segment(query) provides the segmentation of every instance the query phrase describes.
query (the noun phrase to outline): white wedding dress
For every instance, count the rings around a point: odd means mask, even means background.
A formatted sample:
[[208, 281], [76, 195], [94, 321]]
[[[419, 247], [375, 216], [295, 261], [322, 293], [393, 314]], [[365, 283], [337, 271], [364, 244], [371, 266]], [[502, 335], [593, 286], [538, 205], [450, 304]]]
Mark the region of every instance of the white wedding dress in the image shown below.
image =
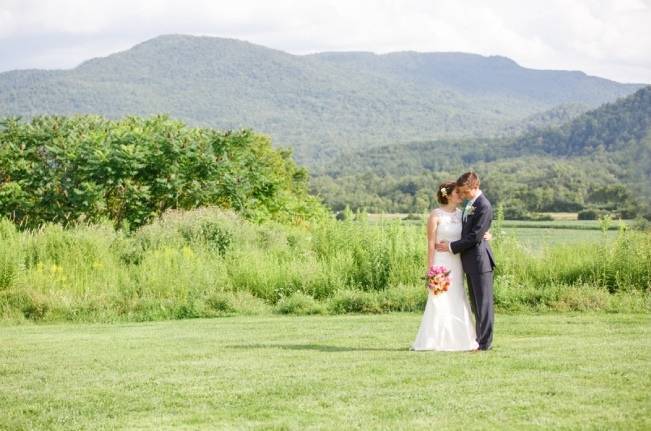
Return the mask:
[[[460, 255], [449, 252], [435, 252], [434, 265], [442, 265], [451, 270], [451, 284], [448, 291], [435, 296], [427, 291], [428, 298], [420, 326], [415, 341], [411, 346], [411, 350], [463, 351], [478, 349], [474, 319], [464, 287], [464, 275]], [[460, 239], [462, 226], [462, 213], [458, 208], [453, 214], [438, 208], [434, 210], [438, 218], [436, 237], [436, 242], [445, 241], [451, 242]]]

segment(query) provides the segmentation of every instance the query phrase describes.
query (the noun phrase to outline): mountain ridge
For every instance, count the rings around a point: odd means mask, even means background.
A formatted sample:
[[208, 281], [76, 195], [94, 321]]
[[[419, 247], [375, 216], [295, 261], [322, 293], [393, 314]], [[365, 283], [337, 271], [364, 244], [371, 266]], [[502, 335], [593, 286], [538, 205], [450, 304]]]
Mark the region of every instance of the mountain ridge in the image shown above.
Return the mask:
[[[501, 56], [485, 57], [477, 54], [400, 52], [383, 54], [366, 53], [360, 57], [372, 59], [366, 63], [354, 53], [323, 53], [296, 55], [240, 40], [202, 36], [164, 35], [137, 44], [130, 49], [86, 61], [71, 70], [25, 70], [0, 73], [0, 116], [21, 115], [95, 113], [114, 118], [130, 115], [148, 115], [166, 113], [195, 125], [222, 129], [249, 128], [271, 135], [276, 145], [293, 147], [297, 160], [308, 165], [320, 160], [332, 159], [343, 150], [428, 139], [472, 137], [498, 135], [518, 121], [567, 102], [597, 106], [633, 92], [640, 85], [619, 83], [574, 72], [555, 71], [551, 74], [522, 67], [512, 60]], [[342, 56], [353, 64], [341, 65]]]

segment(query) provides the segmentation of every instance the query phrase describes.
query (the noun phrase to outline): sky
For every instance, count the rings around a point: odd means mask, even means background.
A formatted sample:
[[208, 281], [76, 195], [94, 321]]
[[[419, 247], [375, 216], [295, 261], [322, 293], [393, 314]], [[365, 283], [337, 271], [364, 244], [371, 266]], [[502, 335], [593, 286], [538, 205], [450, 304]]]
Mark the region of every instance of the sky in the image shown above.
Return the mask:
[[109, 0], [0, 0], [0, 71], [31, 68], [62, 69], [72, 68], [85, 60], [125, 50], [138, 43], [162, 34], [188, 34], [235, 38], [296, 54], [330, 51], [370, 51], [378, 53], [407, 50], [425, 52], [465, 52], [509, 57], [526, 68], [576, 70], [622, 82], [651, 83], [651, 0], [257, 0]]

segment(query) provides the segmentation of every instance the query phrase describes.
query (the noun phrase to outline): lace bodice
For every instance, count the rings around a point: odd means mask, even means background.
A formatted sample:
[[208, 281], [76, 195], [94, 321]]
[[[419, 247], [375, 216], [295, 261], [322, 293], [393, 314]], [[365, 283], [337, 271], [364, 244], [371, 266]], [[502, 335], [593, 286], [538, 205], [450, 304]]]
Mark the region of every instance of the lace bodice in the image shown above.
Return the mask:
[[436, 208], [433, 212], [435, 213], [438, 219], [438, 222], [436, 234], [436, 238], [437, 242], [442, 241], [447, 241], [449, 242], [458, 240], [461, 236], [462, 226], [462, 214], [461, 210], [457, 209], [452, 213], [446, 211], [440, 208]]

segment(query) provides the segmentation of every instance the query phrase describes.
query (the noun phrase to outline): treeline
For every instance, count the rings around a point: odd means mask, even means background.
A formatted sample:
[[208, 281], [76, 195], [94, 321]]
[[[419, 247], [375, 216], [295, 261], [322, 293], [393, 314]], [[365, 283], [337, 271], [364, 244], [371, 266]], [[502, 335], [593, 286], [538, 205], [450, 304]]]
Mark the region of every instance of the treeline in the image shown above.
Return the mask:
[[348, 206], [354, 209], [364, 208], [373, 212], [422, 212], [434, 205], [433, 194], [440, 181], [456, 178], [461, 172], [472, 169], [479, 173], [483, 181], [482, 187], [494, 201], [504, 204], [508, 218], [531, 218], [536, 212], [577, 211], [585, 218], [595, 218], [605, 213], [626, 218], [641, 216], [651, 218], [651, 98], [651, 87], [647, 87], [626, 98], [582, 115], [563, 127], [539, 130], [518, 138], [447, 140], [392, 145], [342, 154], [335, 162], [318, 166], [313, 170], [312, 191], [322, 197], [336, 212]]
[[473, 169], [480, 174], [483, 189], [493, 201], [504, 205], [507, 219], [535, 218], [538, 212], [581, 212], [585, 217], [592, 218], [608, 213], [616, 217], [633, 218], [640, 216], [651, 217], [648, 201], [640, 198], [646, 186], [639, 178], [643, 176], [626, 169], [621, 156], [602, 152], [589, 157], [562, 158], [545, 155], [524, 157], [500, 157], [507, 149], [498, 141], [437, 141], [403, 146], [395, 145], [368, 155], [356, 154], [350, 155], [348, 164], [343, 156], [338, 163], [315, 174], [311, 181], [312, 192], [318, 195], [335, 211], [340, 211], [347, 207], [375, 212], [423, 213], [437, 204], [434, 197], [436, 188], [443, 180], [456, 179], [464, 170]]
[[208, 128], [193, 128], [164, 116], [147, 118], [131, 117], [113, 121], [97, 116], [56, 117], [37, 117], [28, 123], [14, 117], [0, 121], [0, 214], [25, 227], [36, 227], [47, 222], [67, 224], [79, 221], [92, 222], [107, 219], [120, 226], [138, 227], [147, 223], [168, 209], [189, 209], [209, 205], [233, 210], [252, 221], [273, 220], [291, 223], [298, 223], [328, 215], [327, 209], [308, 193], [308, 172], [294, 163], [290, 151], [273, 149], [269, 138], [249, 131], [223, 132]]

